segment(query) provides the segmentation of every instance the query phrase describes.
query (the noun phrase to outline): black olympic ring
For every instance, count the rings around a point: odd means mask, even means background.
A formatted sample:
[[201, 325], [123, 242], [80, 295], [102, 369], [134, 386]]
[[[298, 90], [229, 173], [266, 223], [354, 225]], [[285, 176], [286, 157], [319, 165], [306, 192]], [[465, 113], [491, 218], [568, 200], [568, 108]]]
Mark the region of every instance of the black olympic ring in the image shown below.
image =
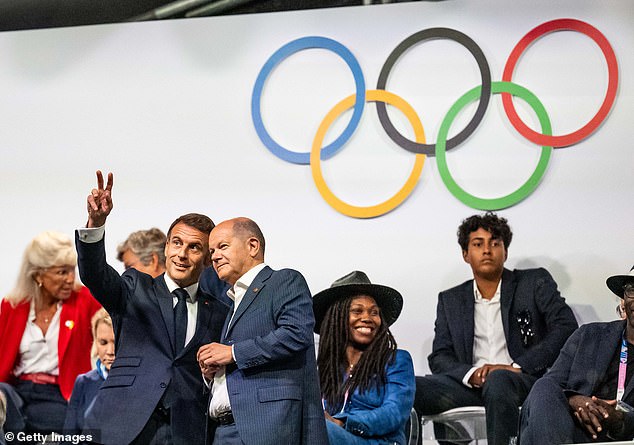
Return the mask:
[[[489, 103], [491, 94], [491, 72], [486, 58], [482, 50], [470, 37], [459, 31], [453, 29], [440, 27], [426, 29], [409, 36], [398, 45], [388, 57], [380, 72], [377, 84], [377, 89], [385, 90], [389, 73], [400, 56], [416, 43], [426, 40], [443, 38], [455, 41], [465, 47], [474, 57], [480, 70], [482, 81], [482, 87], [478, 106], [474, 115], [465, 128], [456, 135], [446, 141], [446, 150], [450, 150], [465, 141], [475, 130], [483, 118]], [[389, 118], [385, 102], [377, 102], [376, 105], [379, 119], [388, 136], [397, 144], [410, 152], [424, 154], [434, 157], [436, 144], [430, 144], [418, 143], [403, 136], [393, 125]]]

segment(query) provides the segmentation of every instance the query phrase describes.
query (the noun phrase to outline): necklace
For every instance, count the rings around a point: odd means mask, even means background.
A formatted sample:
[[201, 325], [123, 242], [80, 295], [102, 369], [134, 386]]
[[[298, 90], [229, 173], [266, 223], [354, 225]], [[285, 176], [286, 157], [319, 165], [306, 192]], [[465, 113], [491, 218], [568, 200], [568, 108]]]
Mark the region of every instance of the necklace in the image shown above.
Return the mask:
[[51, 307], [53, 307], [53, 311], [49, 310], [51, 309], [41, 310], [37, 313], [42, 319], [43, 317], [43, 322], [48, 325], [55, 314], [57, 310], [57, 304], [55, 304]]
[[350, 363], [348, 367], [348, 379], [352, 378], [353, 374], [353, 370], [356, 364], [354, 363]]

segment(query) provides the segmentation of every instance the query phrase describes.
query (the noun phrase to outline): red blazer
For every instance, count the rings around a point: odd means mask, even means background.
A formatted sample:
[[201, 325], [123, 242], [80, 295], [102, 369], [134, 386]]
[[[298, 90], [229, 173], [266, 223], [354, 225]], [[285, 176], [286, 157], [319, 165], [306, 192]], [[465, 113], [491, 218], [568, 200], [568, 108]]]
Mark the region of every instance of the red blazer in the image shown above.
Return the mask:
[[[69, 299], [63, 302], [60, 320], [60, 328], [58, 341], [59, 371], [59, 384], [62, 395], [68, 400], [71, 394], [76, 377], [80, 374], [91, 371], [91, 363], [90, 356], [92, 344], [91, 319], [94, 314], [101, 306], [92, 296], [86, 287], [81, 287], [78, 292], [73, 292]], [[22, 303], [14, 308], [8, 301], [3, 300], [0, 307], [0, 370], [0, 381], [10, 383], [14, 380], [13, 371], [19, 359], [19, 347], [27, 322], [30, 306], [29, 302]]]

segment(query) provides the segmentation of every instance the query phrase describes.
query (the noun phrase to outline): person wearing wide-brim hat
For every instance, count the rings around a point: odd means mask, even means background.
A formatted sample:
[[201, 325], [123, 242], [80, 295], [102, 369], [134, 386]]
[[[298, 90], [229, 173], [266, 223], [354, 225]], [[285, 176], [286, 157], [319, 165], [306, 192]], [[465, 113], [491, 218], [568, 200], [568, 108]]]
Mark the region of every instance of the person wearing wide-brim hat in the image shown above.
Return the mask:
[[590, 323], [581, 326], [570, 336], [550, 370], [536, 382], [522, 406], [520, 424], [520, 442], [524, 445], [626, 441], [634, 439], [634, 341], [634, 266], [628, 274], [611, 276], [606, 281], [607, 287], [624, 301], [625, 320]]
[[611, 276], [607, 278], [606, 283], [609, 289], [620, 298], [624, 298], [626, 293], [628, 293], [628, 297], [634, 298], [634, 293], [630, 294], [629, 295], [628, 291], [631, 293], [634, 289], [634, 267], [633, 265], [628, 274], [624, 275], [617, 275]]
[[407, 351], [398, 349], [389, 328], [398, 318], [404, 305], [401, 293], [390, 287], [371, 283], [365, 272], [354, 271], [332, 283], [331, 287], [316, 294], [312, 300], [315, 317], [315, 332], [320, 334], [318, 361], [319, 375], [330, 445], [406, 443], [404, 428], [413, 404], [415, 389], [415, 378], [411, 356]]
[[628, 297], [634, 298], [634, 265], [630, 270], [629, 274], [623, 275], [616, 275], [609, 277], [606, 281], [608, 288], [621, 299], [616, 309], [619, 316], [623, 319], [626, 317], [625, 308], [625, 293], [627, 288], [633, 294]]

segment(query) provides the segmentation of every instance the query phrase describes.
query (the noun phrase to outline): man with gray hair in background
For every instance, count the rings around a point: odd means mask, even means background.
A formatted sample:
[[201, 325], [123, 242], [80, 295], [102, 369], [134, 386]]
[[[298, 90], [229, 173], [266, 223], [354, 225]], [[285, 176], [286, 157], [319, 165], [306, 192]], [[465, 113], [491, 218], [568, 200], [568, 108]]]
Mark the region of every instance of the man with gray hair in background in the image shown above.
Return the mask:
[[165, 252], [166, 236], [159, 228], [152, 228], [147, 230], [139, 230], [130, 234], [126, 240], [117, 247], [117, 259], [123, 262], [126, 270], [132, 268], [149, 275], [155, 278], [165, 272]]

